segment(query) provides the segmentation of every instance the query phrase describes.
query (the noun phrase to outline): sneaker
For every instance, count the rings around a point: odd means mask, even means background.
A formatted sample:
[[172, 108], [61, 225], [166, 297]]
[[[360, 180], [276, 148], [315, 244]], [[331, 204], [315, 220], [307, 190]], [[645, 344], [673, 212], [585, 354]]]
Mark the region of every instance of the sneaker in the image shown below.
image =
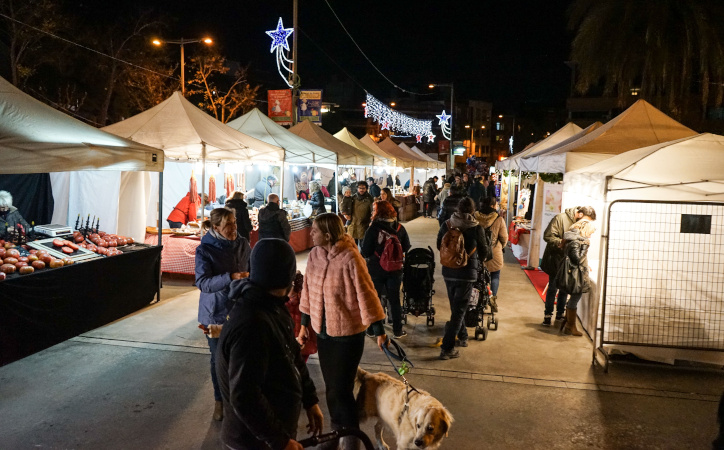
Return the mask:
[[403, 330], [398, 333], [396, 332], [394, 333], [394, 337], [400, 339], [398, 338], [403, 338], [407, 336], [407, 332]]
[[456, 346], [461, 347], [468, 347], [468, 340], [466, 339], [464, 340], [460, 340], [456, 341]]
[[461, 355], [460, 354], [458, 350], [453, 348], [454, 349], [448, 350], [450, 351], [442, 350], [441, 349], [441, 353], [439, 357], [440, 360], [447, 360], [457, 358]]
[[545, 317], [544, 315], [544, 320], [542, 323], [543, 326], [551, 326], [551, 322], [552, 316], [550, 315], [546, 315]]

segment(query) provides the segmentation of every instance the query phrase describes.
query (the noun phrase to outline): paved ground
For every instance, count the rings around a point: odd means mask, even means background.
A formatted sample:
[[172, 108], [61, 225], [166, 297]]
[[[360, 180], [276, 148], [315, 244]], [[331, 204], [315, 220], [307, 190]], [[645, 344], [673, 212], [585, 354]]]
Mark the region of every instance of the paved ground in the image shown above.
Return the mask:
[[[443, 281], [438, 270], [435, 301], [438, 316], [434, 327], [427, 327], [424, 318], [411, 317], [406, 328], [409, 334], [402, 342], [416, 366], [408, 377], [415, 386], [429, 391], [447, 406], [456, 420], [442, 449], [516, 448], [707, 449], [716, 433], [716, 405], [724, 386], [722, 371], [685, 369], [646, 364], [615, 364], [608, 375], [591, 365], [591, 342], [586, 338], [563, 337], [555, 329], [541, 327], [542, 302], [515, 261], [507, 262], [501, 277], [499, 331], [491, 331], [486, 342], [472, 342], [457, 360], [439, 361], [435, 343], [449, 314]], [[162, 301], [131, 316], [68, 341], [0, 369], [0, 447], [11, 449], [40, 448], [101, 448], [105, 449], [156, 448], [182, 449], [219, 448], [218, 425], [210, 420], [213, 404], [206, 343], [196, 325], [197, 292], [184, 279], [167, 280]], [[406, 224], [414, 247], [432, 245], [437, 229], [435, 220], [418, 219]], [[368, 370], [392, 372], [388, 362], [369, 340], [361, 366]], [[323, 383], [316, 358], [312, 357], [308, 366], [322, 395]], [[299, 420], [301, 436], [305, 420]], [[301, 268], [306, 257], [299, 254]], [[371, 434], [371, 423], [363, 428]]]

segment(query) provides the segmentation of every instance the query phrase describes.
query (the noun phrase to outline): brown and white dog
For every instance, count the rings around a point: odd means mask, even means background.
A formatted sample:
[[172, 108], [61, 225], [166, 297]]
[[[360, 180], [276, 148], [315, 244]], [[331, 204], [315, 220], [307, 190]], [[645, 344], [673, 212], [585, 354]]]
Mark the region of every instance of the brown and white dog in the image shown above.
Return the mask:
[[384, 441], [382, 435], [385, 426], [395, 435], [397, 449], [437, 449], [448, 434], [453, 418], [449, 412], [440, 402], [425, 391], [419, 390], [410, 392], [408, 397], [404, 383], [384, 373], [370, 373], [358, 368], [355, 384], [355, 392], [361, 421], [376, 416], [375, 433], [376, 442], [378, 450], [388, 450], [389, 446]]

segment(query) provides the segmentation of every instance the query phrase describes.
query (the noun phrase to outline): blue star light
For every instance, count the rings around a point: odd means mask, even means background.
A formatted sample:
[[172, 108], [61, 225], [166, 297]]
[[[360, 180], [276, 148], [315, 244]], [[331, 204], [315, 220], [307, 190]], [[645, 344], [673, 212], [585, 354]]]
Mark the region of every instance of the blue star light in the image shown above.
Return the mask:
[[265, 33], [273, 39], [271, 47], [270, 52], [274, 52], [276, 48], [281, 46], [288, 51], [290, 50], [287, 40], [289, 36], [293, 33], [294, 29], [292, 28], [284, 28], [283, 25], [282, 19], [280, 16], [276, 30], [265, 31], [267, 32]]
[[436, 115], [436, 116], [439, 120], [439, 125], [447, 124], [451, 118], [451, 115], [446, 115], [445, 110], [443, 110], [441, 115]]

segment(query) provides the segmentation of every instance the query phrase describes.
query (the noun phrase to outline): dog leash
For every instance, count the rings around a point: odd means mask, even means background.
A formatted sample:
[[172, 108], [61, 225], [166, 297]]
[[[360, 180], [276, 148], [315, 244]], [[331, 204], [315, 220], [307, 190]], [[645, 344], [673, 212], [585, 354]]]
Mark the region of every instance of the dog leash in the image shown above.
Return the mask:
[[[389, 337], [385, 345], [382, 347], [388, 359], [396, 372], [402, 378], [405, 388], [406, 393], [404, 406], [398, 418], [398, 423], [401, 423], [403, 417], [408, 410], [409, 412], [409, 402], [411, 392], [417, 392], [419, 395], [419, 391], [411, 385], [404, 375], [409, 372], [409, 368], [415, 365], [408, 359], [405, 351], [399, 344]], [[399, 369], [393, 361], [393, 359], [401, 362]], [[389, 348], [390, 344], [392, 345], [397, 353], [393, 353]]]

